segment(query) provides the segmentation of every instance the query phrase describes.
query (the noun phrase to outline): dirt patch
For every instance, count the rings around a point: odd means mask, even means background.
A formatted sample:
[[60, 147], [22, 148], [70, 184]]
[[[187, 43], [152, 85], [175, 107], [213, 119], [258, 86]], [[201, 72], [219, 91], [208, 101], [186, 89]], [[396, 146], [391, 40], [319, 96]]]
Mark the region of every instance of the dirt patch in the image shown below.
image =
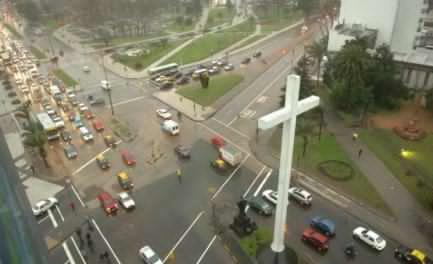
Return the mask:
[[433, 113], [429, 112], [417, 103], [413, 102], [404, 103], [398, 111], [383, 113], [375, 114], [369, 118], [369, 123], [375, 127], [387, 129], [392, 129], [397, 126], [402, 126], [407, 124], [411, 120], [415, 120], [417, 127], [424, 130], [428, 133], [433, 133]]

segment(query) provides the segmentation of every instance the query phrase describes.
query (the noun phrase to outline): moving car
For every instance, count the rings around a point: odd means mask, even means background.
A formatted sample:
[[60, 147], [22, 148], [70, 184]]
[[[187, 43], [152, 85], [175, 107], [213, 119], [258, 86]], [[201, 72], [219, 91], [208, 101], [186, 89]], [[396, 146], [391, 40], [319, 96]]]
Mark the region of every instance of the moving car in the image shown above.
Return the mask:
[[175, 153], [181, 158], [184, 158], [189, 159], [190, 157], [191, 148], [189, 146], [181, 145], [177, 145], [174, 149]]
[[107, 192], [103, 191], [97, 197], [103, 210], [105, 211], [107, 215], [116, 214], [118, 209], [118, 205], [115, 199]]
[[104, 99], [100, 97], [96, 98], [94, 96], [90, 95], [87, 98], [89, 105], [93, 106], [98, 105], [105, 105], [105, 101]]
[[403, 263], [408, 264], [433, 264], [433, 260], [430, 259], [426, 254], [421, 251], [417, 249], [412, 249], [404, 246], [400, 246], [394, 250], [394, 256]]
[[179, 134], [180, 131], [178, 123], [172, 120], [165, 120], [162, 124], [161, 126], [162, 130], [163, 130], [170, 134], [174, 136]]
[[156, 112], [159, 117], [168, 120], [166, 119], [171, 119], [172, 115], [167, 109], [161, 108], [162, 109], [157, 109]]
[[313, 247], [318, 251], [322, 253], [326, 253], [329, 247], [329, 238], [318, 232], [312, 228], [308, 228], [304, 230], [302, 235], [301, 240]]
[[208, 72], [210, 76], [211, 75], [214, 75], [219, 73], [220, 72], [220, 68], [216, 66], [214, 66], [210, 68]]
[[92, 124], [94, 129], [98, 132], [100, 132], [104, 130], [104, 126], [101, 120], [97, 119], [93, 120]]
[[123, 150], [121, 150], [121, 155], [122, 159], [126, 165], [131, 166], [135, 165], [136, 163], [135, 157], [127, 150], [125, 149]]
[[258, 51], [254, 53], [253, 56], [254, 58], [258, 58], [261, 57], [262, 53], [259, 51]]
[[62, 131], [61, 133], [61, 137], [64, 142], [70, 142], [72, 140], [72, 136], [71, 133], [70, 133], [67, 131]]
[[317, 216], [316, 216], [311, 219], [310, 225], [315, 229], [328, 237], [332, 237], [335, 236], [335, 223], [331, 220], [323, 217]]
[[120, 186], [123, 190], [132, 190], [134, 186], [134, 185], [127, 172], [125, 171], [120, 171], [117, 175], [117, 179]]
[[268, 201], [274, 205], [276, 205], [277, 204], [278, 194], [277, 192], [270, 189], [269, 189], [262, 192], [262, 197], [263, 197]]
[[39, 216], [45, 213], [50, 209], [59, 203], [57, 199], [53, 197], [49, 197], [49, 198], [42, 200], [38, 201], [32, 208], [33, 215], [35, 216]]
[[232, 71], [234, 69], [234, 65], [232, 64], [228, 64], [224, 66], [224, 70], [227, 71]]
[[163, 264], [163, 263], [159, 256], [152, 250], [150, 246], [143, 246], [139, 251], [139, 255], [142, 260], [147, 264]]
[[243, 59], [241, 62], [241, 64], [249, 64], [251, 62], [251, 58], [248, 57], [248, 58]]
[[126, 192], [122, 192], [118, 194], [119, 198], [119, 202], [123, 208], [127, 210], [131, 210], [135, 208], [135, 202], [130, 195]]
[[93, 134], [85, 127], [83, 126], [79, 128], [80, 134], [82, 139], [86, 142], [94, 141], [92, 140], [94, 139]]
[[255, 211], [261, 215], [266, 216], [271, 216], [273, 212], [273, 210], [272, 206], [267, 203], [262, 197], [258, 196], [254, 196], [246, 199], [247, 202], [251, 209], [255, 210]]
[[83, 70], [82, 68], [83, 72], [88, 73], [90, 72], [90, 70], [89, 66], [83, 66]]
[[298, 187], [293, 187], [289, 188], [289, 198], [294, 200], [300, 204], [304, 206], [310, 206], [312, 202], [312, 196], [310, 193], [303, 189]]
[[101, 154], [97, 156], [95, 160], [99, 167], [103, 170], [109, 169], [111, 166], [111, 165], [108, 159], [104, 157], [105, 156]]
[[88, 110], [84, 112], [84, 117], [88, 120], [93, 119], [95, 117], [93, 113], [89, 110]]
[[105, 80], [101, 80], [100, 84], [102, 89], [106, 91], [111, 90], [111, 85], [109, 81]]
[[116, 145], [116, 140], [114, 136], [110, 134], [105, 134], [104, 137], [104, 141], [106, 145], [106, 146], [114, 148]]
[[373, 231], [363, 227], [358, 227], [353, 230], [353, 237], [360, 240], [374, 249], [381, 251], [386, 247], [386, 241], [379, 235]]
[[66, 144], [64, 147], [64, 151], [65, 155], [68, 159], [72, 159], [77, 157], [78, 155], [78, 153], [76, 147], [72, 144]]

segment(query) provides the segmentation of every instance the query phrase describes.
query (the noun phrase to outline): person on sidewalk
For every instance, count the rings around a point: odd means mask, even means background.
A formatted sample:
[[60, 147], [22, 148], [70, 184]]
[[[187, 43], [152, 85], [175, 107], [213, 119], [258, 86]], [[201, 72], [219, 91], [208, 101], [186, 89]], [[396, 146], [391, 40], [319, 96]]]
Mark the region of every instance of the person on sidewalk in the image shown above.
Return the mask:
[[179, 183], [182, 183], [182, 174], [181, 169], [177, 169], [176, 172]]
[[358, 154], [358, 158], [361, 158], [363, 151], [362, 149], [359, 149]]

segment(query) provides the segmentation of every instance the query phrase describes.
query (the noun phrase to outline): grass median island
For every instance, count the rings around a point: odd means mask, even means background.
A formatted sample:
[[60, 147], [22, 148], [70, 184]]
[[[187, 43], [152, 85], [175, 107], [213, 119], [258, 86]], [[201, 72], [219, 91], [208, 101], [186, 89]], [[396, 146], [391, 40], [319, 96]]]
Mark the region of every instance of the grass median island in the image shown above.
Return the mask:
[[59, 79], [68, 87], [79, 85], [77, 84], [79, 83], [75, 80], [69, 75], [67, 73], [60, 69], [57, 69], [53, 71], [53, 74]]
[[238, 74], [224, 74], [214, 77], [210, 76], [209, 87], [207, 88], [202, 88], [200, 81], [194, 82], [191, 84], [177, 90], [177, 93], [203, 106], [208, 106], [212, 104], [219, 98], [236, 86], [243, 80], [243, 76]]
[[174, 42], [168, 42], [167, 44], [158, 46], [152, 45], [146, 48], [149, 52], [145, 52], [138, 56], [132, 56], [116, 54], [113, 54], [112, 58], [116, 61], [123, 64], [128, 67], [137, 71], [142, 70], [156, 61], [172, 50], [179, 46], [184, 41], [178, 41]]
[[198, 61], [205, 59], [214, 54], [229, 47], [235, 43], [247, 37], [252, 34], [255, 30], [255, 23], [253, 19], [250, 19], [236, 26], [220, 31], [213, 33], [209, 33], [195, 40], [176, 53], [161, 64], [165, 64], [175, 62], [179, 64], [186, 64]]
[[207, 28], [211, 28], [225, 23], [231, 23], [235, 14], [235, 10], [234, 8], [230, 9], [226, 7], [216, 7], [209, 10], [208, 19], [206, 25]]
[[[406, 141], [395, 134], [390, 130], [375, 128], [377, 129], [366, 129], [361, 131], [360, 136], [362, 141], [368, 145], [369, 149], [377, 155], [398, 179], [414, 196], [425, 208], [433, 209], [433, 160], [432, 156], [433, 134], [428, 135], [426, 138], [420, 141]], [[408, 150], [408, 154], [405, 159], [401, 154], [402, 149]]]
[[[356, 198], [356, 199], [366, 203], [370, 206], [387, 214], [392, 216], [392, 212], [386, 203], [382, 199], [374, 187], [362, 173], [344, 151], [337, 142], [335, 136], [327, 133], [323, 133], [320, 142], [316, 136], [309, 137], [309, 142], [305, 157], [301, 157], [303, 149], [303, 141], [301, 137], [297, 136], [295, 140], [294, 160], [293, 161], [294, 167], [299, 169], [309, 175], [336, 188], [340, 191]], [[351, 166], [354, 172], [352, 177], [346, 180], [335, 179], [324, 175], [319, 169], [319, 164], [327, 161], [333, 161], [342, 162]], [[281, 129], [277, 129], [271, 139], [271, 145], [275, 155], [279, 157], [281, 141]], [[328, 168], [331, 172], [333, 168]]]
[[38, 59], [45, 59], [47, 58], [45, 54], [40, 50], [37, 48], [33, 46], [31, 46], [30, 49], [31, 53]]

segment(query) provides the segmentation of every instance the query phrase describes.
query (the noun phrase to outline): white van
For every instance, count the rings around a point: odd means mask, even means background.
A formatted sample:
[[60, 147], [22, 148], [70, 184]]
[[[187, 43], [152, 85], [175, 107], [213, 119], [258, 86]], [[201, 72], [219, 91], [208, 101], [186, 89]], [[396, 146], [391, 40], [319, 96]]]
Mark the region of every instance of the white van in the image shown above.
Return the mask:
[[106, 91], [111, 90], [111, 85], [109, 81], [107, 80], [101, 80], [101, 88]]
[[178, 123], [172, 120], [165, 120], [162, 124], [162, 129], [168, 133], [172, 135], [178, 135], [180, 131]]
[[85, 127], [83, 126], [79, 128], [80, 134], [82, 139], [86, 142], [92, 141], [93, 139], [93, 134]]

